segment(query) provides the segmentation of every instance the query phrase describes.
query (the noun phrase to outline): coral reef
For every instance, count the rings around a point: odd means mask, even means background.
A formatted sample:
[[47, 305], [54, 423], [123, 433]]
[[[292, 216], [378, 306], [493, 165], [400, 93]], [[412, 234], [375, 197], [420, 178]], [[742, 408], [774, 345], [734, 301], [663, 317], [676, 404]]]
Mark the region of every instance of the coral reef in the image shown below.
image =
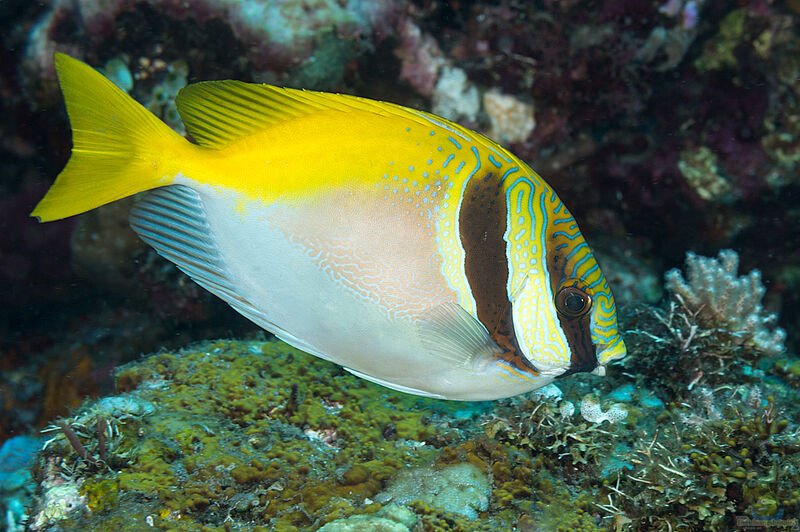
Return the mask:
[[483, 103], [484, 109], [491, 121], [491, 128], [489, 132], [489, 136], [504, 144], [522, 142], [528, 139], [535, 127], [534, 109], [531, 104], [520, 101], [513, 96], [502, 94], [494, 89], [483, 94]]
[[330, 522], [320, 528], [320, 532], [410, 532], [414, 527], [417, 521], [416, 515], [407, 508], [399, 505], [390, 504], [383, 507], [372, 515], [358, 515]]
[[[401, 23], [398, 31], [401, 42], [395, 53], [401, 61], [400, 79], [405, 80], [420, 93], [429, 97], [433, 94], [434, 87], [438, 86], [437, 80], [440, 68], [445, 64], [444, 56], [437, 42], [431, 35], [423, 34], [419, 27], [411, 20], [407, 18]], [[448, 75], [447, 66], [443, 78]], [[441, 93], [441, 88], [436, 90]]]
[[685, 150], [680, 153], [680, 159], [678, 166], [680, 172], [698, 196], [704, 200], [715, 200], [720, 198], [730, 191], [730, 185], [726, 179], [720, 175], [717, 163], [717, 158], [709, 148], [703, 146], [696, 150]]
[[30, 469], [40, 448], [40, 439], [26, 436], [18, 436], [6, 440], [0, 448], [0, 527], [7, 532], [20, 532], [25, 529], [25, 524], [29, 517], [26, 512], [26, 508], [32, 504], [32, 496], [35, 488]]
[[[261, 0], [203, 0], [190, 2], [170, 0], [153, 0], [145, 3], [160, 16], [180, 21], [191, 18], [199, 24], [205, 24], [211, 21], [223, 21], [257, 69], [279, 72], [312, 60], [315, 54], [325, 55], [325, 51], [333, 42], [344, 41], [356, 42], [364, 35], [379, 39], [389, 31], [396, 16], [397, 5], [392, 1], [377, 3], [357, 0], [344, 2], [291, 0], [268, 2]], [[58, 0], [33, 30], [26, 54], [25, 66], [29, 71], [52, 76], [51, 59], [53, 52], [59, 49], [76, 53], [82, 48], [81, 40], [89, 40], [95, 47], [114, 39], [116, 26], [121, 16], [140, 7], [138, 2], [123, 0], [100, 2], [89, 0], [72, 1]], [[364, 50], [364, 46], [349, 46], [347, 55], [336, 62], [342, 67]], [[65, 20], [72, 21], [78, 26], [68, 33], [61, 28]], [[79, 34], [83, 39], [74, 39]]]
[[[71, 530], [114, 528], [132, 530], [152, 526], [181, 530], [233, 528], [296, 530], [534, 530], [689, 529], [730, 529], [738, 519], [778, 519], [800, 510], [800, 426], [793, 406], [800, 398], [793, 358], [772, 359], [735, 329], [739, 322], [710, 313], [701, 319], [704, 304], [736, 316], [754, 313], [761, 317], [761, 284], [737, 277], [734, 256], [725, 251], [718, 260], [695, 258], [686, 281], [677, 273], [666, 276], [674, 298], [668, 310], [646, 307], [625, 318], [637, 328], [629, 333], [633, 354], [603, 379], [566, 379], [525, 396], [489, 403], [452, 403], [405, 395], [359, 380], [333, 365], [272, 340], [204, 342], [178, 352], [160, 352], [116, 370], [117, 395], [87, 402], [68, 417], [52, 424], [33, 475], [39, 487], [30, 514], [33, 527]], [[750, 294], [744, 307], [725, 307], [725, 294]], [[719, 291], [712, 294], [699, 272], [705, 272]]]
[[[796, 527], [799, 506], [800, 363], [800, 46], [798, 1], [725, 3], [717, 0], [444, 2], [291, 0], [61, 0], [30, 2], [0, 1], [0, 194], [0, 282], [5, 288], [0, 320], [0, 521], [6, 529], [117, 530], [370, 530], [731, 530], [744, 524]], [[393, 101], [446, 116], [505, 141], [555, 187], [593, 245], [615, 294], [630, 354], [603, 378], [565, 379], [535, 394], [489, 404], [456, 404], [415, 398], [376, 387], [277, 342], [257, 340], [192, 342], [221, 336], [250, 338], [254, 328], [127, 234], [125, 205], [113, 206], [77, 221], [38, 226], [27, 214], [66, 161], [70, 139], [51, 64], [54, 49], [85, 59], [178, 130], [173, 96], [185, 82], [227, 78], [339, 91]], [[436, 475], [465, 464], [488, 480], [486, 500], [468, 517], [428, 497], [395, 505], [379, 497], [407, 473]], [[45, 447], [31, 470], [28, 460], [43, 441], [15, 437], [45, 428]], [[118, 366], [163, 346], [163, 351], [113, 371]], [[686, 272], [661, 273], [682, 263], [687, 248]]]
[[776, 314], [766, 314], [761, 304], [766, 290], [761, 281], [761, 274], [757, 269], [742, 277], [737, 277], [739, 258], [734, 250], [721, 250], [717, 259], [698, 256], [692, 252], [687, 253], [686, 262], [688, 280], [684, 279], [679, 270], [673, 269], [665, 274], [666, 287], [688, 311], [697, 324], [707, 329], [718, 327], [728, 330], [743, 344], [751, 343], [757, 350], [769, 355], [782, 353], [785, 333], [781, 328], [774, 328], [777, 318]]
[[479, 512], [487, 511], [490, 491], [490, 480], [481, 469], [468, 462], [450, 465], [440, 470], [423, 467], [404, 471], [394, 476], [385, 490], [375, 496], [375, 500], [382, 502], [395, 502], [401, 504], [407, 504], [417, 501], [439, 507], [446, 511], [460, 514], [472, 519], [477, 518]]
[[[665, 307], [639, 306], [632, 310], [628, 342], [632, 345], [631, 351], [641, 355], [624, 361], [628, 370], [646, 377], [650, 383], [660, 382], [658, 393], [662, 400], [673, 401], [687, 390], [700, 386], [715, 388], [733, 383], [759, 383], [766, 370], [774, 370], [774, 357], [784, 351], [785, 331], [774, 327], [776, 317], [765, 312], [761, 304], [765, 292], [758, 270], [744, 276], [737, 276], [738, 258], [735, 252], [724, 249], [717, 258], [702, 257], [692, 253], [687, 254], [687, 279], [676, 269], [665, 274], [666, 288], [671, 296]], [[663, 379], [664, 372], [670, 373], [671, 379]]]
[[480, 110], [480, 98], [477, 88], [468, 82], [466, 74], [462, 69], [445, 66], [434, 89], [432, 99], [432, 109], [434, 113], [449, 119], [457, 121], [466, 120], [471, 122], [475, 121]]
[[[150, 515], [165, 524], [184, 516], [173, 524], [191, 528], [189, 523], [220, 524], [226, 517], [237, 522], [257, 519], [278, 528], [304, 528], [360, 513], [372, 513], [381, 507], [367, 500], [376, 497], [384, 481], [400, 468], [433, 460], [440, 432], [427, 409], [446, 414], [463, 405], [440, 403], [394, 393], [345, 374], [336, 367], [275, 342], [213, 342], [177, 354], [164, 353], [120, 369], [116, 376], [119, 395], [85, 405], [61, 425], [55, 425], [44, 454], [46, 463], [59, 463], [91, 511], [72, 517], [76, 528], [110, 526], [120, 516], [113, 509], [121, 503], [137, 527]], [[51, 520], [67, 516], [58, 512], [41, 514], [49, 505], [37, 512]], [[108, 428], [99, 432], [94, 430], [100, 419]], [[52, 488], [44, 476], [43, 493]]]

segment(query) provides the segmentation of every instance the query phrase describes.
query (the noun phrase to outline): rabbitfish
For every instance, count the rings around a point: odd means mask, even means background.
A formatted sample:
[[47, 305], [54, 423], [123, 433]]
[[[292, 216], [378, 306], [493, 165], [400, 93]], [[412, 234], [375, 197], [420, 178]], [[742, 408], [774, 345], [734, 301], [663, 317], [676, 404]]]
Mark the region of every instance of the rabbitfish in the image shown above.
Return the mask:
[[130, 215], [130, 223], [140, 237], [206, 289], [221, 298], [247, 318], [293, 346], [340, 365], [356, 375], [402, 392], [456, 400], [490, 400], [526, 392], [576, 372], [604, 373], [606, 363], [624, 355], [612, 293], [574, 219], [550, 186], [526, 164], [490, 139], [432, 114], [388, 103], [349, 96], [230, 81], [201, 82], [186, 87], [177, 95], [176, 106], [194, 143], [184, 139], [88, 65], [62, 54], [55, 54], [55, 64], [73, 132], [72, 157], [32, 214], [42, 221], [62, 219], [142, 191]]

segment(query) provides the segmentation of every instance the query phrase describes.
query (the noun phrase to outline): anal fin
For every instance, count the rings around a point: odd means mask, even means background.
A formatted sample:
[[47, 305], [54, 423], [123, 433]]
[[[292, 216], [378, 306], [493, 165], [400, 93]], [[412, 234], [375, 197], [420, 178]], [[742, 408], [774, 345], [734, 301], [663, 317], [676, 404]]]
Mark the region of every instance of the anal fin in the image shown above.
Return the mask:
[[345, 370], [358, 377], [393, 390], [414, 395], [438, 399], [446, 399], [446, 396], [431, 393], [414, 388], [408, 387], [390, 382], [356, 370], [344, 366]]
[[277, 334], [286, 333], [269, 320], [265, 314], [251, 303], [244, 294], [239, 293], [224, 262], [208, 222], [202, 200], [197, 192], [186, 186], [172, 185], [147, 192], [136, 202], [130, 214], [130, 223], [135, 232], [161, 255], [169, 260], [201, 286], [225, 301], [241, 314], [261, 327]]

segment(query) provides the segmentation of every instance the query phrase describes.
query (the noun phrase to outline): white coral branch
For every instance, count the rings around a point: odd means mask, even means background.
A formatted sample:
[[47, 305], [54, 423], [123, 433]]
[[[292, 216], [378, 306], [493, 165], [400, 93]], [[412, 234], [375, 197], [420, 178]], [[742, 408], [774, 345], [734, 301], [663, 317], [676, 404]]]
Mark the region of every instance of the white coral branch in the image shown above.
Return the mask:
[[771, 314], [765, 314], [761, 302], [766, 290], [761, 281], [761, 274], [757, 269], [742, 277], [737, 276], [739, 261], [737, 253], [732, 250], [721, 250], [716, 258], [698, 256], [691, 252], [687, 253], [686, 262], [687, 280], [678, 269], [671, 270], [665, 274], [666, 289], [682, 301], [689, 311], [696, 315], [696, 319], [702, 326], [724, 328], [741, 337], [743, 343], [749, 341], [757, 348], [766, 354], [773, 355], [781, 353], [784, 347], [785, 332], [779, 328], [773, 328], [778, 316]]

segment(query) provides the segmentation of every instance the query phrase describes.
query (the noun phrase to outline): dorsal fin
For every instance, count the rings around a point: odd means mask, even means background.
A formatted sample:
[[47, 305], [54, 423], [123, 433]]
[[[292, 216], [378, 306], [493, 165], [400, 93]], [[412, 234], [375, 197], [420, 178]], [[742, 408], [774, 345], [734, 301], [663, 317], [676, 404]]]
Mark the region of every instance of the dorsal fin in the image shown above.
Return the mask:
[[220, 148], [238, 139], [249, 135], [258, 130], [291, 118], [314, 112], [318, 108], [291, 97], [287, 89], [230, 80], [195, 83], [183, 88], [176, 97], [176, 106], [187, 130], [200, 145], [212, 148]]
[[201, 82], [184, 87], [176, 96], [176, 105], [187, 130], [200, 145], [211, 148], [219, 149], [239, 139], [283, 121], [325, 110], [334, 110], [343, 112], [364, 111], [386, 116], [398, 116], [422, 124], [444, 127], [465, 138], [468, 134], [473, 139], [477, 136], [468, 132], [458, 125], [431, 114], [406, 108], [400, 105], [348, 95], [293, 89], [230, 80]]

